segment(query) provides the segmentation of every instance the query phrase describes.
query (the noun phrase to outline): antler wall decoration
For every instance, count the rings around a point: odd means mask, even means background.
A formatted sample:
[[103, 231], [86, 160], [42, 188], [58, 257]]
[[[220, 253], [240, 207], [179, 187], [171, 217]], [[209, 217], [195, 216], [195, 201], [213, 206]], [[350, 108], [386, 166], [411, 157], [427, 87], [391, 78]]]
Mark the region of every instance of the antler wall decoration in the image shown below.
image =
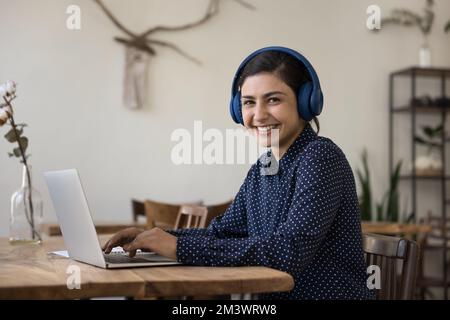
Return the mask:
[[[219, 13], [221, 0], [210, 0], [205, 13], [199, 20], [179, 26], [155, 26], [141, 33], [134, 32], [125, 27], [113, 14], [106, 6], [102, 0], [94, 0], [112, 22], [126, 36], [114, 37], [115, 40], [125, 46], [126, 51], [125, 56], [126, 61], [124, 79], [124, 89], [123, 96], [125, 106], [132, 109], [140, 108], [144, 105], [146, 86], [146, 77], [149, 58], [156, 55], [155, 47], [159, 46], [171, 49], [191, 61], [197, 64], [202, 64], [199, 60], [182, 50], [174, 44], [169, 42], [153, 38], [152, 36], [160, 32], [173, 32], [186, 30], [194, 28], [206, 23]], [[233, 0], [246, 8], [252, 10], [256, 8], [243, 0]]]

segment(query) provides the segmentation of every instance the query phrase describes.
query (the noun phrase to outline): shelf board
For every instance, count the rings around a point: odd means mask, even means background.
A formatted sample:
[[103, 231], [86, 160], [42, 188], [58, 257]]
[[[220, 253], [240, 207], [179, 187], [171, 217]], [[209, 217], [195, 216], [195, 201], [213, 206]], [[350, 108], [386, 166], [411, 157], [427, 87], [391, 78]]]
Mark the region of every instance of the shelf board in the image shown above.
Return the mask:
[[393, 113], [409, 113], [413, 111], [413, 110], [417, 113], [435, 113], [450, 112], [450, 108], [446, 107], [432, 106], [401, 106], [399, 107], [394, 107], [392, 110]]
[[391, 73], [391, 75], [396, 76], [398, 75], [403, 76], [412, 76], [414, 73], [418, 76], [427, 77], [440, 77], [444, 76], [446, 77], [450, 77], [450, 69], [444, 68], [423, 68], [416, 66], [412, 67], [410, 67], [405, 69], [399, 70]]

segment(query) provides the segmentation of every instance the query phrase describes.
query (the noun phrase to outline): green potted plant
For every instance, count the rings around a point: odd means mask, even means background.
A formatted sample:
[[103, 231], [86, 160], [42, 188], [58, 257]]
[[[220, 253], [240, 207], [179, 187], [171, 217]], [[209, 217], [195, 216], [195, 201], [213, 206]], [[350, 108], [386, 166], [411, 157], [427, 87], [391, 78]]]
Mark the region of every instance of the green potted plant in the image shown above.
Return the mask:
[[[398, 162], [390, 178], [389, 188], [385, 193], [380, 203], [375, 203], [375, 212], [373, 206], [373, 200], [371, 188], [371, 180], [368, 162], [368, 155], [367, 150], [363, 150], [361, 157], [363, 166], [362, 170], [358, 168], [356, 171], [360, 187], [359, 202], [362, 221], [372, 221], [370, 220], [382, 221], [399, 222], [406, 214], [400, 215], [400, 210], [398, 185], [402, 163], [401, 161]], [[373, 215], [376, 212], [376, 216]]]

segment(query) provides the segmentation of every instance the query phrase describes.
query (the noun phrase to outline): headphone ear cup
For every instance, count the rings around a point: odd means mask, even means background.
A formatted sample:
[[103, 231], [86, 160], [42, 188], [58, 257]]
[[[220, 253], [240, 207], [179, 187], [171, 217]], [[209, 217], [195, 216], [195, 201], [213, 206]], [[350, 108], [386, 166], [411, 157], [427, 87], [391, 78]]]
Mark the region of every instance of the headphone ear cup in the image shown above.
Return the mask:
[[298, 93], [297, 100], [298, 106], [298, 111], [300, 116], [303, 120], [308, 121], [312, 120], [314, 116], [311, 111], [311, 99], [313, 88], [312, 84], [311, 82], [307, 82], [301, 86]]
[[313, 91], [311, 97], [311, 112], [312, 112], [314, 116], [318, 116], [322, 112], [323, 106], [323, 96], [322, 92], [320, 88], [317, 88], [319, 89]]
[[239, 91], [234, 95], [234, 96], [231, 102], [230, 110], [232, 118], [236, 123], [243, 124], [242, 114], [241, 105], [241, 95]]

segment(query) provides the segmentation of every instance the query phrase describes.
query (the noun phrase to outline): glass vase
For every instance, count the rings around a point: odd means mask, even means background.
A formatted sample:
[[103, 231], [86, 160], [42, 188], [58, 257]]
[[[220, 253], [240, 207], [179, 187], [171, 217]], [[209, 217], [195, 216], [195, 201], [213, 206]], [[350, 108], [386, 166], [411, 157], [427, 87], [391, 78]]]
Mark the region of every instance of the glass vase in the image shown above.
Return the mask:
[[431, 51], [427, 41], [425, 42], [424, 42], [420, 48], [419, 53], [419, 66], [422, 68], [427, 68], [431, 67]]
[[11, 212], [10, 219], [9, 242], [12, 244], [42, 244], [41, 230], [43, 218], [43, 203], [41, 195], [36, 189], [32, 187], [32, 178], [31, 167], [23, 165], [22, 183], [21, 188], [14, 193], [11, 198]]

